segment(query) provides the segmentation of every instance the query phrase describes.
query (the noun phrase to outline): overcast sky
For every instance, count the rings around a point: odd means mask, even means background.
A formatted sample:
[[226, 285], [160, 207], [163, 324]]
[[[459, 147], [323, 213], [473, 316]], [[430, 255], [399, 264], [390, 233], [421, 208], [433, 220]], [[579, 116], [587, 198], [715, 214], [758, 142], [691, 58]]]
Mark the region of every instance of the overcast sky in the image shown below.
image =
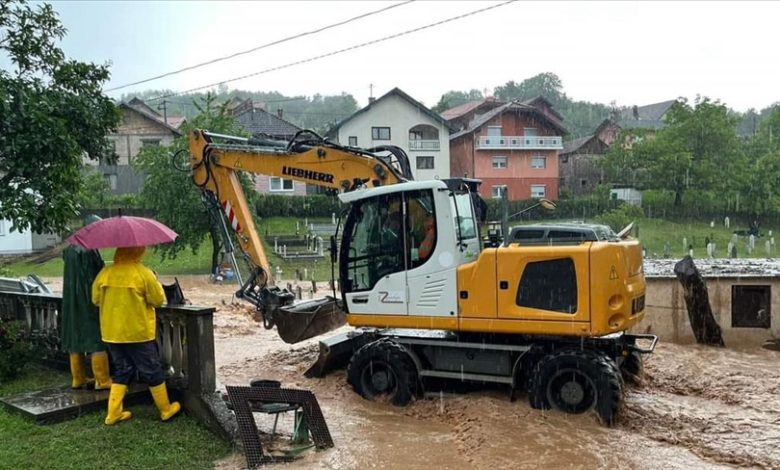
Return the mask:
[[[351, 93], [362, 107], [367, 101], [371, 83], [376, 97], [397, 86], [430, 107], [448, 90], [491, 89], [510, 80], [520, 81], [542, 72], [555, 72], [562, 80], [565, 92], [574, 99], [622, 105], [647, 104], [683, 96], [692, 99], [697, 93], [720, 100], [736, 110], [760, 109], [780, 100], [780, 54], [778, 25], [780, 2], [518, 2], [449, 23], [338, 55], [230, 83], [230, 88], [280, 92], [286, 95]], [[112, 63], [110, 88], [305, 32], [398, 2], [334, 2], [330, 1], [244, 2], [99, 2], [55, 1], [54, 6], [69, 32], [62, 45], [68, 55], [81, 60]], [[108, 94], [113, 97], [129, 91], [159, 88], [185, 90], [301, 60], [428, 24], [501, 2], [417, 1], [350, 24], [207, 67]]]

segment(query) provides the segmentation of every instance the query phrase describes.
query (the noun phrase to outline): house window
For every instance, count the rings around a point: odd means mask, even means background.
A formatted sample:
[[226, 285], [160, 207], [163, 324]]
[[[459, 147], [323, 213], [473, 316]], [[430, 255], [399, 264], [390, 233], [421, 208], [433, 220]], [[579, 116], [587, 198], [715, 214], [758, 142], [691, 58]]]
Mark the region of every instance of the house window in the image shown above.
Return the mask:
[[417, 166], [416, 164], [417, 169], [434, 169], [434, 156], [417, 156], [416, 159]]
[[565, 313], [575, 313], [577, 309], [577, 289], [576, 274], [573, 261], [569, 258], [551, 260], [528, 263], [523, 272], [518, 289], [516, 299], [516, 305], [523, 307]]
[[732, 327], [761, 328], [771, 328], [771, 293], [770, 286], [766, 285], [734, 285], [732, 288]]
[[546, 168], [546, 157], [542, 156], [533, 156], [531, 159], [531, 167], [535, 169], [542, 169]]
[[587, 179], [581, 179], [580, 182], [581, 183], [581, 187], [586, 187], [587, 185]]
[[569, 159], [569, 156], [567, 155], [563, 155], [565, 156], [561, 156], [561, 163], [568, 163]]
[[141, 139], [141, 147], [143, 148], [155, 146], [159, 146], [161, 142], [161, 139]]
[[358, 145], [358, 141], [357, 136], [349, 136], [348, 139], [348, 145], [352, 147], [357, 147]]
[[410, 131], [409, 134], [409, 140], [423, 140], [423, 135], [421, 131]]
[[537, 129], [535, 128], [524, 128], [524, 136], [533, 137], [537, 136]]
[[500, 137], [502, 134], [502, 127], [500, 126], [488, 126], [487, 131], [487, 136], [492, 137]]
[[503, 169], [507, 168], [507, 157], [505, 156], [494, 156], [492, 159], [492, 167], [495, 169]]
[[372, 127], [372, 140], [390, 140], [391, 138], [390, 127]]
[[530, 190], [531, 188], [531, 197], [534, 198], [542, 198], [546, 196], [546, 189], [545, 185], [531, 185]]
[[104, 176], [106, 180], [108, 187], [112, 190], [116, 190], [117, 188], [117, 175], [115, 174], [105, 174]]
[[507, 194], [507, 186], [505, 185], [498, 185], [496, 186], [492, 186], [492, 198], [497, 199], [502, 198], [504, 194]]
[[269, 184], [269, 192], [285, 192], [294, 190], [294, 182], [293, 180], [278, 178], [280, 177], [271, 177]]

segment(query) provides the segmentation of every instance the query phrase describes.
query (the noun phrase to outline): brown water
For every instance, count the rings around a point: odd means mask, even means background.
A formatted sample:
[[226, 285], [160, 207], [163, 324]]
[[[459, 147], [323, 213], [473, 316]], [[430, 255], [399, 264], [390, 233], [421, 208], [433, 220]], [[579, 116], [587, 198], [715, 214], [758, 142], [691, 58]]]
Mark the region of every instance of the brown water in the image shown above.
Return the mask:
[[[279, 379], [287, 387], [305, 388], [315, 391], [337, 447], [323, 451], [311, 451], [286, 468], [410, 468], [480, 469], [525, 468], [711, 469], [740, 467], [780, 469], [780, 353], [766, 350], [737, 351], [662, 343], [646, 361], [647, 373], [641, 386], [627, 389], [621, 422], [611, 429], [599, 425], [593, 415], [576, 416], [530, 409], [525, 396], [512, 403], [502, 388], [419, 400], [404, 408], [363, 400], [346, 384], [345, 371], [338, 371], [323, 379], [305, 379], [302, 373], [316, 357], [316, 341], [312, 340], [291, 347], [252, 319], [252, 307], [230, 301], [235, 285], [215, 286], [198, 279], [180, 279], [185, 296], [196, 304], [216, 306], [215, 331], [218, 376], [220, 383], [244, 385], [254, 378]], [[216, 464], [219, 469], [244, 468], [246, 463], [242, 454], [234, 454]]]

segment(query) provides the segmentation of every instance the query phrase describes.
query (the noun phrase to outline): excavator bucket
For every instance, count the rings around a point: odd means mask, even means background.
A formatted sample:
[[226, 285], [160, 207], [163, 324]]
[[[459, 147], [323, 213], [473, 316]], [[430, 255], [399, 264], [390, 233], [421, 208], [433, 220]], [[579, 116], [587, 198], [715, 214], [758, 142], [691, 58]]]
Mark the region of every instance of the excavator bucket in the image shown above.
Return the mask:
[[336, 329], [346, 323], [346, 315], [340, 307], [338, 300], [332, 297], [320, 298], [291, 305], [280, 306], [273, 310], [273, 322], [276, 326], [279, 335], [285, 343], [294, 344]]

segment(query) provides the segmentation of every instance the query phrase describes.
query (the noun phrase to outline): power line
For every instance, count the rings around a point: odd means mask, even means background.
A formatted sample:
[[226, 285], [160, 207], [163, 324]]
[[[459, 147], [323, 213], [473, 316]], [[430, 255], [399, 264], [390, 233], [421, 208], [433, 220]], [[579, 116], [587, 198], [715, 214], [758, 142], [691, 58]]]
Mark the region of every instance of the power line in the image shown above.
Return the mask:
[[373, 40], [351, 46], [338, 50], [267, 69], [233, 78], [190, 89], [185, 91], [172, 93], [151, 98], [147, 101], [154, 101], [181, 95], [208, 88], [279, 70], [284, 69], [336, 55], [407, 35], [471, 16], [516, 2], [518, 0], [509, 0], [502, 3], [483, 8], [449, 18], [412, 29]]
[[266, 48], [325, 31], [331, 29], [371, 16], [414, 2], [415, 0], [409, 0], [366, 13], [332, 24], [313, 30], [301, 33], [268, 43], [243, 51], [238, 52], [230, 55], [217, 58], [204, 62], [169, 72], [145, 79], [104, 90], [104, 92], [110, 92], [136, 85], [145, 83], [184, 72], [244, 55]]

